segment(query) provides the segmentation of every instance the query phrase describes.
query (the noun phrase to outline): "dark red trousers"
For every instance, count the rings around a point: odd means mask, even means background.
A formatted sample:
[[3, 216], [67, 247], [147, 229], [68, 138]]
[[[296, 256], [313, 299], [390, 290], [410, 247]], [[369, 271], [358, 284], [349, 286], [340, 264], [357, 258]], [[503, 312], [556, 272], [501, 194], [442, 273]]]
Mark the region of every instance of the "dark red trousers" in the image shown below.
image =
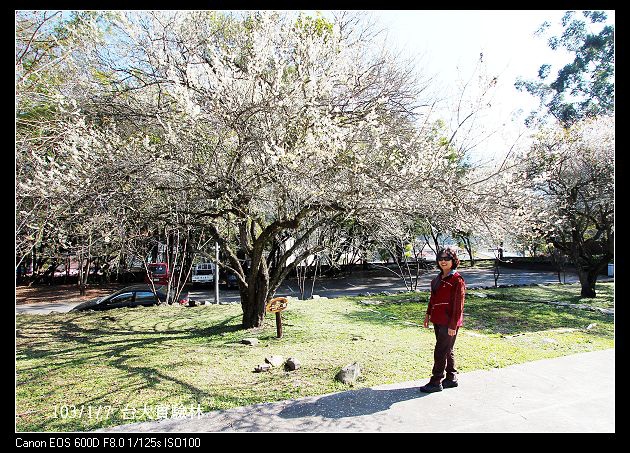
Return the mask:
[[441, 382], [444, 378], [455, 381], [457, 380], [457, 372], [454, 353], [454, 345], [459, 327], [456, 334], [452, 336], [448, 335], [448, 326], [444, 325], [434, 324], [434, 330], [436, 339], [436, 343], [434, 351], [434, 364], [431, 377], [430, 382], [436, 384]]

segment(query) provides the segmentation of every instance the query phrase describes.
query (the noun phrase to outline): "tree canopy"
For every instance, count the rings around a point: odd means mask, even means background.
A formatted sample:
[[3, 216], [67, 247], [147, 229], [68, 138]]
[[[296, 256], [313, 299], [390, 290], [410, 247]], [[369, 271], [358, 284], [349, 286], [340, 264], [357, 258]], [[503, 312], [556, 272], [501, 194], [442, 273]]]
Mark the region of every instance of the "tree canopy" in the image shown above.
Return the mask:
[[[526, 91], [539, 98], [543, 108], [565, 126], [570, 125], [579, 120], [609, 114], [614, 111], [614, 55], [614, 25], [606, 24], [607, 16], [604, 11], [582, 11], [582, 19], [573, 11], [567, 11], [561, 20], [562, 32], [560, 36], [552, 36], [548, 38], [548, 44], [551, 49], [564, 49], [573, 54], [573, 60], [560, 69], [555, 77], [551, 76], [551, 65], [545, 63], [539, 68], [537, 80], [528, 80], [518, 79], [514, 86], [518, 89]], [[539, 36], [544, 35], [551, 25], [545, 21], [537, 32]], [[591, 29], [593, 25], [599, 25], [599, 31]], [[534, 116], [530, 116], [529, 121], [533, 120]]]

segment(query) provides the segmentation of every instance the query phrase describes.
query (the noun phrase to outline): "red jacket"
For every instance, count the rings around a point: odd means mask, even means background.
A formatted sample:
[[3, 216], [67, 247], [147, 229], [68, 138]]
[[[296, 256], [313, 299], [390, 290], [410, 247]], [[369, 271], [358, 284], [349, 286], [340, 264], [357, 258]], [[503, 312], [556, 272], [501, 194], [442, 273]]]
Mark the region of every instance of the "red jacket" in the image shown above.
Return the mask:
[[458, 327], [463, 325], [463, 311], [465, 296], [465, 282], [462, 276], [456, 271], [451, 271], [447, 276], [443, 278], [441, 273], [432, 280], [431, 285], [431, 294], [427, 310], [430, 317], [430, 321], [435, 324], [445, 325], [454, 330]]

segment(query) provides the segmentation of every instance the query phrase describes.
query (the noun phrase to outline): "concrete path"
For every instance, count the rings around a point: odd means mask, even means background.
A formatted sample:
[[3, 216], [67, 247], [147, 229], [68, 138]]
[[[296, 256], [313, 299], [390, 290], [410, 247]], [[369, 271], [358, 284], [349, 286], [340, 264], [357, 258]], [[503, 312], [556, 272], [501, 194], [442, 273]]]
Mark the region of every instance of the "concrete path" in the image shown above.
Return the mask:
[[98, 431], [105, 432], [393, 432], [560, 432], [583, 433], [590, 432], [615, 433], [615, 349], [609, 349], [520, 364], [500, 369], [476, 371], [460, 374], [459, 387], [432, 394], [419, 393], [418, 387], [426, 383], [427, 379], [278, 402], [262, 404], [203, 414], [199, 417], [174, 419], [130, 424]]

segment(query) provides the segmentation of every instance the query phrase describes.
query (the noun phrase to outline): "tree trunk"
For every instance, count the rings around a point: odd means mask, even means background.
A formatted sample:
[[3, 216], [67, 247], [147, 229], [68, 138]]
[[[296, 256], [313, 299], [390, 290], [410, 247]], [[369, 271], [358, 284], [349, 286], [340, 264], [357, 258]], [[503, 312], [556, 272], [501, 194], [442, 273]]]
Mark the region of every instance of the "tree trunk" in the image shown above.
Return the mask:
[[467, 247], [466, 247], [469, 254], [470, 262], [471, 267], [474, 267], [475, 263], [473, 251], [473, 247], [469, 238], [466, 242]]
[[263, 324], [265, 312], [265, 306], [268, 296], [266, 292], [260, 291], [256, 291], [253, 296], [253, 298], [250, 297], [251, 295], [247, 293], [241, 293], [241, 301], [243, 313], [242, 322], [243, 328], [247, 329], [261, 327]]
[[[271, 297], [269, 285], [269, 275], [267, 271], [265, 259], [261, 257], [259, 263], [257, 275], [250, 274], [248, 280], [248, 290], [241, 293], [241, 301], [243, 312], [242, 324], [245, 329], [260, 327], [264, 324], [265, 306], [269, 298]], [[256, 268], [252, 264], [252, 270]]]
[[157, 242], [151, 250], [151, 262], [156, 264], [158, 256], [159, 252], [160, 236], [158, 235], [156, 236]]
[[58, 258], [56, 257], [52, 259], [52, 263], [44, 274], [49, 286], [53, 285], [54, 283], [54, 274], [59, 263]]
[[595, 287], [598, 275], [605, 267], [608, 261], [612, 258], [613, 254], [604, 250], [603, 255], [599, 257], [593, 256], [598, 250], [594, 250], [593, 242], [580, 243], [574, 240], [572, 251], [573, 260], [576, 267], [581, 285], [581, 296], [588, 298], [595, 298], [596, 294]]
[[595, 286], [597, 279], [597, 274], [596, 272], [580, 270], [578, 273], [581, 286], [581, 297], [594, 298], [596, 297]]
[[500, 271], [499, 260], [497, 259], [495, 259], [494, 263], [493, 272], [495, 288], [498, 287], [498, 280], [500, 276]]
[[82, 250], [79, 254], [78, 263], [78, 284], [80, 296], [84, 296], [86, 292], [86, 290], [84, 282], [84, 273], [83, 258], [83, 254]]

